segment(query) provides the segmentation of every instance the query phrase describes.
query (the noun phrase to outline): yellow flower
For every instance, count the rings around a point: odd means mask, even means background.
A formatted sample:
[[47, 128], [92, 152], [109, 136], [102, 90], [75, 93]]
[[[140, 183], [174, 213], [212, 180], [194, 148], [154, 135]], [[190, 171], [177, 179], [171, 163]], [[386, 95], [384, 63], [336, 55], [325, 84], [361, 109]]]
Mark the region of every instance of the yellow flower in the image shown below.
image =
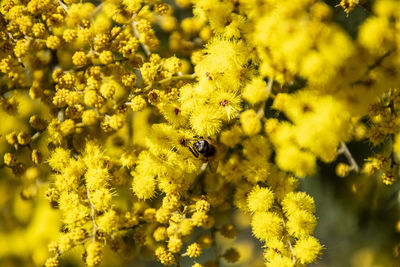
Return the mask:
[[257, 185], [256, 185], [249, 194], [247, 199], [249, 210], [252, 212], [265, 212], [269, 210], [272, 206], [274, 202], [274, 193], [268, 188], [264, 188]]
[[308, 236], [312, 234], [316, 225], [316, 219], [314, 215], [306, 211], [302, 210], [299, 210], [289, 215], [288, 220], [286, 224], [287, 229], [290, 235], [294, 236], [295, 237], [300, 238]]
[[91, 267], [93, 266], [97, 266], [101, 263], [102, 259], [102, 245], [98, 242], [93, 242], [89, 244], [86, 250], [87, 253], [86, 260], [87, 265]]
[[261, 123], [255, 111], [251, 109], [243, 112], [240, 116], [240, 120], [242, 127], [242, 129], [245, 134], [250, 136], [255, 135], [261, 130]]
[[291, 192], [286, 195], [281, 204], [284, 211], [287, 215], [288, 216], [290, 216], [300, 210], [303, 210], [310, 213], [314, 213], [315, 211], [315, 206], [313, 198], [303, 192]]
[[283, 233], [282, 219], [277, 213], [271, 212], [257, 212], [252, 215], [252, 219], [251, 224], [253, 233], [259, 240], [266, 241], [275, 238], [281, 238]]
[[202, 252], [202, 250], [201, 246], [197, 243], [193, 243], [189, 245], [186, 251], [186, 254], [191, 258], [195, 258], [200, 256]]
[[308, 237], [298, 240], [295, 245], [293, 249], [295, 254], [297, 258], [301, 264], [307, 264], [313, 262], [318, 256], [321, 253], [322, 247], [316, 238], [312, 237], [313, 236], [308, 236]]
[[259, 77], [252, 79], [250, 83], [246, 85], [242, 93], [243, 98], [248, 102], [253, 105], [264, 101], [268, 99], [269, 93], [267, 90], [267, 85], [265, 81]]
[[212, 137], [216, 135], [221, 130], [222, 124], [222, 120], [224, 115], [218, 109], [213, 106], [208, 105], [206, 106], [198, 106], [193, 112], [190, 118], [190, 122], [193, 129], [197, 135], [205, 137]]

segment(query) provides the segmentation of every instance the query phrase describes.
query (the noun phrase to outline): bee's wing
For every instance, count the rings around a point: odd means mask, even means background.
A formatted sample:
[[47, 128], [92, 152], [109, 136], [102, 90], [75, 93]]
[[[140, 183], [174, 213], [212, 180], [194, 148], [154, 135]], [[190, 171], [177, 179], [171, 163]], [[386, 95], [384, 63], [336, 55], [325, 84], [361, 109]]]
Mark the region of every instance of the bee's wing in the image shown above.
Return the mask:
[[208, 159], [207, 161], [207, 165], [209, 169], [210, 172], [215, 173], [217, 172], [219, 161], [215, 159]]
[[204, 172], [209, 164], [208, 160], [207, 162], [204, 162], [201, 167], [201, 172]]

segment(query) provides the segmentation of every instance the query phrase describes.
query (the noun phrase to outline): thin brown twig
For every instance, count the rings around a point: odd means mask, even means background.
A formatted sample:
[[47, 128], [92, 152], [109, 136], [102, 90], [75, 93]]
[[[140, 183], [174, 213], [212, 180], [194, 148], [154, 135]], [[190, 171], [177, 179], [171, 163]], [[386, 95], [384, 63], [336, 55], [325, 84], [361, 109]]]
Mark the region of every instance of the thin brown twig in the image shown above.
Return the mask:
[[180, 261], [181, 255], [178, 253], [176, 257], [176, 266], [179, 267], [181, 266]]
[[174, 76], [169, 77], [171, 78], [166, 78], [157, 82], [159, 84], [161, 84], [173, 81], [184, 80], [189, 80], [197, 78], [195, 73], [192, 74], [186, 74]]
[[131, 27], [132, 25], [133, 32], [136, 38], [138, 39], [141, 46], [146, 56], [148, 57], [152, 54], [151, 53], [147, 45], [142, 42], [140, 42], [140, 33], [136, 26], [137, 24], [135, 20], [135, 18], [137, 15], [137, 13], [135, 13], [132, 18]]
[[215, 259], [217, 266], [220, 266], [220, 257], [221, 257], [219, 249], [217, 245], [216, 238], [217, 229], [214, 225], [211, 229], [212, 242], [212, 246], [214, 250], [216, 259]]
[[350, 169], [353, 170], [358, 173], [360, 169], [357, 163], [353, 157], [351, 153], [346, 145], [342, 140], [340, 143], [340, 146], [338, 150], [338, 154], [343, 154], [347, 159], [350, 164]]
[[88, 188], [86, 185], [86, 191], [87, 195], [91, 208], [91, 214], [90, 214], [93, 226], [92, 241], [95, 242], [96, 232], [97, 234], [98, 228], [98, 227], [95, 221], [95, 207], [91, 200], [90, 195], [90, 193]]
[[69, 13], [68, 6], [61, 1], [63, 0], [57, 0], [58, 3], [63, 9], [67, 14]]
[[[290, 240], [290, 236], [287, 236], [288, 243], [290, 251], [292, 255], [292, 260], [294, 265], [295, 265], [297, 260], [295, 252], [294, 252], [292, 244]], [[284, 228], [286, 229], [286, 226], [285, 221], [282, 217], [282, 223]]]
[[197, 77], [195, 73], [191, 74], [186, 74], [182, 75], [174, 76], [168, 78], [162, 79], [164, 80], [157, 81], [150, 84], [144, 88], [143, 89], [144, 93], [145, 92], [151, 89], [153, 86], [158, 84], [161, 85], [168, 82], [184, 80], [189, 80], [194, 79]]
[[[93, 234], [91, 235], [90, 235], [80, 242], [75, 244], [71, 247], [71, 249], [80, 245], [84, 246], [84, 244], [88, 241], [92, 239], [95, 239], [95, 235]], [[116, 229], [110, 232], [113, 233], [114, 233], [122, 231], [130, 230], [135, 228], [139, 226], [140, 224], [137, 225], [129, 227], [124, 227]], [[67, 251], [60, 251], [54, 256], [58, 257], [70, 250], [65, 250]], [[1, 169], [1, 165], [0, 167]]]
[[370, 73], [372, 70], [381, 65], [381, 64], [385, 58], [389, 56], [389, 55], [395, 51], [396, 50], [389, 50], [375, 61], [374, 63], [369, 66], [368, 67], [364, 74], [360, 78], [355, 81], [351, 82], [350, 85], [356, 85], [362, 83], [363, 83], [363, 79], [367, 77]]
[[[261, 119], [264, 118], [265, 112], [266, 101], [264, 101], [262, 105], [258, 110], [257, 112], [257, 116]], [[273, 85], [274, 81], [273, 79], [269, 79], [266, 87], [266, 90], [269, 96], [271, 95]]]

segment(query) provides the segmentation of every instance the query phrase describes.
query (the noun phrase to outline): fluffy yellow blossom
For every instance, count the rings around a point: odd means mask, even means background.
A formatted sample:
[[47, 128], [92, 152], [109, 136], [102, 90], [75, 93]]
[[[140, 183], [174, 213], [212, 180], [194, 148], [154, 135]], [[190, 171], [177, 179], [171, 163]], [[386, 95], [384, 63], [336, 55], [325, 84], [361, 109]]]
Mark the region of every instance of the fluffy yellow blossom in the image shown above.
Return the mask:
[[276, 160], [279, 166], [283, 169], [295, 173], [297, 176], [302, 177], [313, 174], [316, 170], [316, 160], [315, 156], [308, 152], [302, 151], [296, 147], [292, 145], [287, 147], [282, 148], [278, 151], [276, 156]]
[[57, 267], [59, 266], [59, 262], [57, 258], [53, 257], [54, 258], [50, 258], [46, 260], [45, 265], [47, 267]]
[[4, 164], [11, 167], [15, 165], [17, 161], [16, 155], [11, 153], [6, 153], [4, 156]]
[[168, 236], [167, 237], [167, 232], [165, 227], [161, 227], [161, 226], [157, 228], [156, 228], [153, 234], [153, 237], [157, 242], [166, 240]]
[[339, 163], [336, 167], [336, 175], [338, 175], [340, 177], [345, 177], [349, 174], [350, 170], [350, 166], [347, 164], [343, 163]]
[[101, 255], [102, 246], [101, 244], [97, 242], [93, 242], [88, 245], [87, 250], [86, 262], [88, 266], [97, 266], [101, 263], [102, 259], [102, 253]]
[[233, 147], [238, 144], [239, 144], [241, 140], [242, 132], [241, 128], [239, 126], [235, 126], [230, 129], [222, 132], [221, 131], [220, 140], [221, 142], [229, 147]]
[[196, 226], [201, 226], [205, 225], [208, 219], [208, 215], [204, 212], [200, 211], [193, 213], [192, 218], [192, 224]]
[[289, 192], [285, 197], [282, 202], [282, 207], [285, 213], [289, 216], [296, 213], [297, 211], [302, 210], [311, 213], [315, 212], [315, 206], [313, 198], [303, 192]]
[[240, 115], [240, 120], [242, 127], [243, 132], [247, 135], [251, 136], [257, 134], [261, 129], [261, 123], [255, 111], [253, 110], [247, 110]]
[[91, 125], [95, 124], [97, 119], [97, 115], [95, 111], [91, 109], [83, 112], [82, 117], [82, 122], [86, 125]]
[[215, 136], [220, 130], [222, 126], [222, 122], [223, 114], [217, 111], [219, 110], [213, 106], [205, 106], [201, 109], [195, 109], [191, 117], [190, 116], [190, 121], [191, 125], [196, 133], [200, 136], [208, 137]]
[[59, 37], [52, 35], [48, 37], [46, 41], [46, 46], [50, 49], [54, 50], [60, 47], [61, 43], [61, 41]]
[[242, 93], [243, 98], [248, 102], [253, 105], [266, 100], [268, 97], [270, 92], [268, 92], [267, 85], [265, 81], [263, 79], [259, 78], [255, 78], [248, 84], [247, 84]]
[[136, 112], [141, 111], [145, 109], [147, 105], [146, 100], [141, 96], [135, 96], [131, 101], [131, 106], [132, 110]]
[[166, 250], [166, 248], [162, 247], [158, 247], [155, 252], [155, 254], [158, 260], [164, 265], [169, 266], [174, 264], [175, 263], [175, 259], [172, 253]]
[[298, 259], [301, 264], [307, 264], [314, 261], [318, 256], [321, 253], [322, 247], [318, 241], [318, 240], [311, 236], [301, 239], [297, 241], [293, 249], [294, 249], [294, 253], [296, 254]]
[[86, 65], [87, 61], [87, 58], [84, 52], [82, 51], [77, 51], [77, 53], [76, 51], [72, 57], [72, 60], [73, 64], [78, 65], [76, 66], [81, 66]]
[[192, 223], [189, 219], [184, 219], [186, 220], [181, 221], [179, 225], [179, 233], [183, 236], [187, 236], [193, 233], [194, 229], [194, 225]]
[[189, 245], [186, 251], [186, 254], [191, 258], [195, 258], [200, 256], [202, 252], [202, 250], [201, 246], [197, 243], [193, 243]]
[[288, 219], [287, 224], [286, 222], [287, 229], [290, 235], [300, 238], [303, 237], [308, 236], [313, 233], [314, 229], [316, 225], [316, 219], [314, 215], [306, 211], [302, 210], [298, 210], [289, 216]]
[[171, 236], [168, 241], [168, 250], [173, 253], [178, 253], [181, 249], [183, 245], [182, 239], [179, 237], [175, 235], [173, 236]]
[[265, 212], [269, 210], [272, 206], [274, 202], [274, 193], [268, 188], [263, 188], [256, 185], [250, 192], [248, 195], [248, 200], [247, 198], [249, 210], [252, 212]]
[[[294, 266], [293, 262], [291, 258], [284, 255], [280, 255], [279, 253], [273, 252], [269, 255], [270, 253], [265, 253], [265, 257], [266, 257], [268, 261], [266, 264], [266, 266], [271, 267], [276, 267], [280, 266], [285, 267], [292, 267]], [[267, 251], [269, 252], [269, 250]]]
[[340, 5], [347, 13], [354, 9], [356, 6], [357, 5], [359, 4], [359, 0], [342, 0], [340, 3]]
[[252, 216], [252, 220], [251, 222], [253, 234], [259, 239], [265, 241], [273, 238], [277, 238], [281, 237], [283, 233], [282, 218], [277, 214], [273, 212], [257, 212]]
[[64, 149], [60, 147], [51, 152], [51, 156], [48, 160], [48, 162], [52, 169], [57, 171], [61, 171], [65, 168], [64, 167], [68, 165], [70, 160], [70, 151]]

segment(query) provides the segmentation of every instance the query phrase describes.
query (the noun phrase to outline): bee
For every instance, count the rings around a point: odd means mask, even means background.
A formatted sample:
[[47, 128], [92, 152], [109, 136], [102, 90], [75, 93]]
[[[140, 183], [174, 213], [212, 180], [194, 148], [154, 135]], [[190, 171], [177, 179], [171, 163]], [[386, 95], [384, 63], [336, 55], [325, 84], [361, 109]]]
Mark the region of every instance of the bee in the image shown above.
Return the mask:
[[216, 151], [214, 146], [208, 141], [199, 137], [200, 138], [199, 140], [195, 139], [191, 139], [192, 141], [196, 141], [191, 145], [193, 146], [188, 146], [188, 148], [193, 155], [197, 158], [198, 158], [200, 154], [207, 158], [212, 156], [214, 155]]

